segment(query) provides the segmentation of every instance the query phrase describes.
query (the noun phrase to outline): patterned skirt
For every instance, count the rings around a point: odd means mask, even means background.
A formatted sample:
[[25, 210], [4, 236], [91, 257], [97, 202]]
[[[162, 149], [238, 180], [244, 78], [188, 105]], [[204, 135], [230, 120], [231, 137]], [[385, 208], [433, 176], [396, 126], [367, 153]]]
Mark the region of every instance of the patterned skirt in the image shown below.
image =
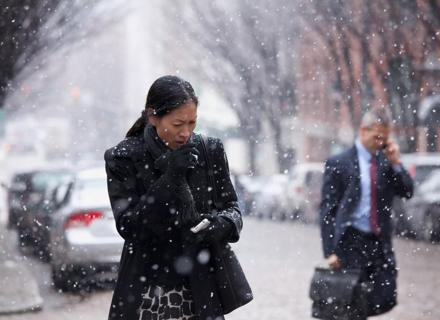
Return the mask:
[[151, 286], [147, 287], [146, 293], [142, 294], [143, 299], [140, 308], [140, 315], [139, 320], [198, 320], [198, 317], [194, 315], [194, 304], [191, 290], [184, 285], [180, 285], [172, 288], [166, 288], [158, 286]]

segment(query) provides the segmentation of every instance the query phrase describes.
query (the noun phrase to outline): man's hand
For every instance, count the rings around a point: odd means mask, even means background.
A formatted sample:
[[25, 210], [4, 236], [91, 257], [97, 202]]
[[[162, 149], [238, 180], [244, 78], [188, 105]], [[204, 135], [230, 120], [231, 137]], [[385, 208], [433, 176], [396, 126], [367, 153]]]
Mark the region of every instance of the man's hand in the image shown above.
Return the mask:
[[399, 165], [401, 164], [400, 155], [400, 149], [397, 143], [391, 140], [387, 143], [385, 150], [384, 148], [384, 152], [387, 158], [391, 163], [393, 165]]
[[333, 269], [339, 269], [341, 267], [341, 263], [337, 255], [336, 254], [332, 254], [327, 258], [327, 262], [330, 268]]

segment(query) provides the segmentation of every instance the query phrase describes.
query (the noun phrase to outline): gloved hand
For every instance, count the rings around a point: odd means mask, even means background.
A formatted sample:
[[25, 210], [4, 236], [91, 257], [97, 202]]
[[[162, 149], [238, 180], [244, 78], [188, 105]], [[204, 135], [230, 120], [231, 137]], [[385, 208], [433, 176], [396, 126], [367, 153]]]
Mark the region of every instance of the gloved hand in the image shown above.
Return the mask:
[[201, 219], [206, 218], [210, 221], [210, 225], [206, 228], [195, 234], [193, 239], [194, 243], [198, 243], [198, 244], [202, 243], [209, 244], [214, 242], [218, 242], [218, 243], [223, 241], [228, 237], [232, 230], [232, 222], [223, 217], [222, 217], [215, 214], [211, 215], [204, 215]]
[[178, 149], [172, 151], [166, 156], [167, 166], [165, 173], [168, 176], [177, 184], [181, 184], [185, 178], [187, 172], [189, 168], [194, 168], [197, 163], [197, 160], [200, 154], [194, 144], [190, 143], [184, 145]]

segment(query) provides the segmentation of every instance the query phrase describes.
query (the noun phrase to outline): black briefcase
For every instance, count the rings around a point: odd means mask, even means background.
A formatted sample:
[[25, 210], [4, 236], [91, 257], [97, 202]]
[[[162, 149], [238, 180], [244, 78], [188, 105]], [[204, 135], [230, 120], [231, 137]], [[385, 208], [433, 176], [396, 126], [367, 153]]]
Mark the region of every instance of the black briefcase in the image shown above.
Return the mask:
[[312, 278], [309, 295], [312, 300], [312, 317], [320, 319], [347, 320], [366, 319], [368, 312], [367, 293], [369, 289], [366, 283], [361, 282], [362, 270], [347, 270], [341, 269], [337, 270], [333, 270], [326, 268], [321, 268], [317, 267]]

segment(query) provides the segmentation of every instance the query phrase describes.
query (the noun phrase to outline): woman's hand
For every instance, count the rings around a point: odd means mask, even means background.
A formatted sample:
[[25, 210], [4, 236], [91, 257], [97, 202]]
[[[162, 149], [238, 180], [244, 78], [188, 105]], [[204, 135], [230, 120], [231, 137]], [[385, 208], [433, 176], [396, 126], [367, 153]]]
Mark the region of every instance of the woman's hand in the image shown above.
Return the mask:
[[178, 149], [171, 151], [167, 156], [167, 165], [166, 174], [170, 176], [173, 180], [178, 181], [182, 181], [185, 177], [188, 169], [193, 167], [197, 164], [197, 160], [200, 153], [197, 149], [194, 144], [186, 144]]
[[222, 217], [215, 214], [210, 215], [204, 215], [203, 218], [207, 218], [210, 222], [210, 225], [206, 228], [195, 234], [195, 242], [200, 243], [205, 242], [203, 243], [221, 242], [227, 239], [232, 230], [232, 223], [226, 219]]

